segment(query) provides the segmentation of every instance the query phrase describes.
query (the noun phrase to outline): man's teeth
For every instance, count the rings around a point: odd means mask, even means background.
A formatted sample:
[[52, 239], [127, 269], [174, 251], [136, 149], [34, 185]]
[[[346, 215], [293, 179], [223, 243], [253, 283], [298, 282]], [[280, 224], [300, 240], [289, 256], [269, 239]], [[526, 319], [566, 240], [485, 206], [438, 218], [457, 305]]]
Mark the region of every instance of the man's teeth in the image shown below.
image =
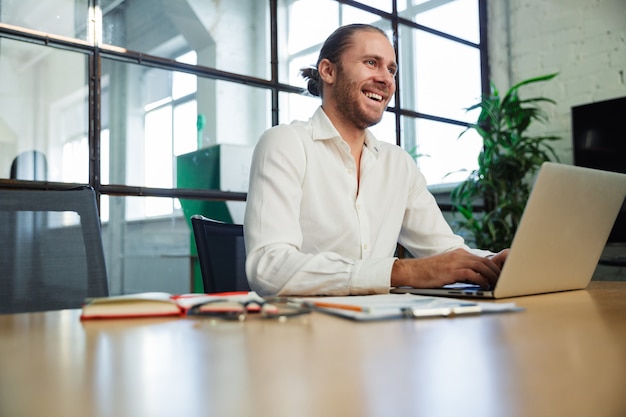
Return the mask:
[[381, 95], [370, 92], [366, 92], [365, 94], [368, 98], [373, 99], [377, 101], [381, 101], [383, 98]]

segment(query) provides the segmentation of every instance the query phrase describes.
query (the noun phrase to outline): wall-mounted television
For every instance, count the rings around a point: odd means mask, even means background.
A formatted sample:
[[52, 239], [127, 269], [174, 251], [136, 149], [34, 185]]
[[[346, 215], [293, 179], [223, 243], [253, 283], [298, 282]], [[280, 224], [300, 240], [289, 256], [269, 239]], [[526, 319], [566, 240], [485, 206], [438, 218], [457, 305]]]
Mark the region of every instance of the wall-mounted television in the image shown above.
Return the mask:
[[[626, 173], [626, 97], [613, 99], [572, 107], [572, 125], [574, 164], [580, 166], [617, 172]], [[608, 242], [615, 242], [626, 243], [626, 205], [624, 203], [609, 237]]]

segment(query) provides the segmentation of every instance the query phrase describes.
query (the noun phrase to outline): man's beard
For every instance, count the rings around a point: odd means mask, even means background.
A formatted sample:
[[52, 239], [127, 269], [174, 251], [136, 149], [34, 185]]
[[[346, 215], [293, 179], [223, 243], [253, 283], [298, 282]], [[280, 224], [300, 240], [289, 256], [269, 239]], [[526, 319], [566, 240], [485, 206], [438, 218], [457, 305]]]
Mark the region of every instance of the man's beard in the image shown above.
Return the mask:
[[377, 116], [372, 116], [362, 109], [359, 103], [362, 99], [363, 94], [357, 86], [357, 82], [350, 80], [346, 77], [342, 68], [338, 66], [336, 85], [338, 87], [335, 93], [336, 97], [337, 107], [343, 116], [355, 126], [360, 129], [365, 129], [374, 125], [380, 122], [382, 118], [382, 113]]

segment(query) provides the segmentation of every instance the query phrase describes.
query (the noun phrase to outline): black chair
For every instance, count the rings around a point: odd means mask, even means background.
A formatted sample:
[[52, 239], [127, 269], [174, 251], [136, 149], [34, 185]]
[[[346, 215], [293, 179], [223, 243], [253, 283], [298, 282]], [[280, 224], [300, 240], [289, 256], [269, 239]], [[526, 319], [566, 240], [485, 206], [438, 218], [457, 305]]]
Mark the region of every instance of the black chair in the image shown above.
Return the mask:
[[14, 313], [64, 309], [81, 307], [86, 297], [108, 296], [108, 286], [103, 248], [94, 190], [87, 186], [68, 190], [55, 191], [45, 190], [0, 190], [0, 241], [2, 245], [0, 252], [0, 313]]
[[45, 156], [42, 152], [34, 150], [23, 152], [16, 156], [12, 162], [10, 169], [10, 178], [23, 180], [46, 181], [47, 179], [47, 160]]
[[200, 215], [193, 215], [191, 219], [198, 255], [204, 288], [206, 293], [241, 291], [250, 291], [245, 271], [245, 265], [246, 255], [243, 234], [243, 225], [225, 223], [213, 220]]

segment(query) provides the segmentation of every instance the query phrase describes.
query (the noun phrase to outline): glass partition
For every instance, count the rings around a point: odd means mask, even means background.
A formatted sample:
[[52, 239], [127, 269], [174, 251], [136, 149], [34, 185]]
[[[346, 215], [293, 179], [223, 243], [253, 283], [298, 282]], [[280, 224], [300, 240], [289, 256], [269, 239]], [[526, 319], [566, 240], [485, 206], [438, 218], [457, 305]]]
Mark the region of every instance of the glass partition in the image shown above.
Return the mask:
[[88, 57], [82, 53], [51, 48], [31, 43], [0, 38], [0, 178], [87, 183], [89, 158], [88, 137]]
[[418, 166], [426, 178], [429, 184], [447, 184], [456, 183], [464, 180], [470, 172], [478, 167], [476, 158], [482, 147], [482, 139], [475, 131], [469, 130], [459, 139], [459, 135], [467, 129], [463, 126], [417, 118], [402, 117], [402, 124], [416, 133], [415, 144], [410, 147], [405, 145], [405, 148], [416, 156]]
[[270, 72], [269, 2], [254, 0], [207, 1], [201, 0], [169, 0], [165, 1], [143, 0], [133, 1], [109, 1], [102, 5], [102, 23], [103, 27], [102, 40], [105, 45], [110, 45], [165, 58], [174, 59], [183, 51], [194, 51], [197, 55], [197, 65], [245, 75], [268, 79]]
[[[262, 132], [271, 126], [270, 115], [270, 94], [268, 90], [231, 82], [209, 79], [190, 74], [106, 59], [103, 62], [103, 93], [107, 107], [102, 107], [102, 183], [163, 188], [180, 187], [176, 180], [176, 163], [179, 156], [205, 148], [222, 145], [252, 147]], [[193, 62], [193, 53], [184, 58]]]
[[426, 1], [414, 1], [415, 5], [411, 6], [404, 12], [417, 23], [462, 39], [478, 44], [480, 41], [480, 27], [478, 13], [478, 0], [459, 0], [438, 2]]
[[399, 74], [403, 88], [401, 98], [403, 108], [427, 114], [450, 119], [468, 122], [476, 121], [477, 112], [468, 113], [466, 109], [480, 100], [481, 92], [480, 50], [472, 47], [405, 26], [401, 26], [401, 48], [403, 60]]
[[[106, 205], [102, 206], [103, 217], [102, 226], [103, 242], [111, 295], [147, 291], [164, 291], [172, 293], [186, 293], [192, 291], [193, 276], [192, 272], [193, 258], [190, 249], [192, 234], [187, 222], [180, 211], [151, 218], [134, 219], [127, 214], [137, 211], [137, 207], [146, 205], [146, 197], [124, 197], [108, 196]], [[178, 203], [174, 198], [159, 198], [162, 202], [155, 204], [173, 207]]]
[[281, 110], [279, 114], [280, 118], [279, 122], [282, 124], [288, 124], [295, 120], [307, 121], [321, 104], [321, 98], [307, 94], [281, 93], [279, 96]]
[[0, 22], [15, 26], [29, 29], [56, 36], [73, 38], [83, 41], [90, 41], [93, 34], [89, 26], [90, 16], [89, 0], [0, 0]]

